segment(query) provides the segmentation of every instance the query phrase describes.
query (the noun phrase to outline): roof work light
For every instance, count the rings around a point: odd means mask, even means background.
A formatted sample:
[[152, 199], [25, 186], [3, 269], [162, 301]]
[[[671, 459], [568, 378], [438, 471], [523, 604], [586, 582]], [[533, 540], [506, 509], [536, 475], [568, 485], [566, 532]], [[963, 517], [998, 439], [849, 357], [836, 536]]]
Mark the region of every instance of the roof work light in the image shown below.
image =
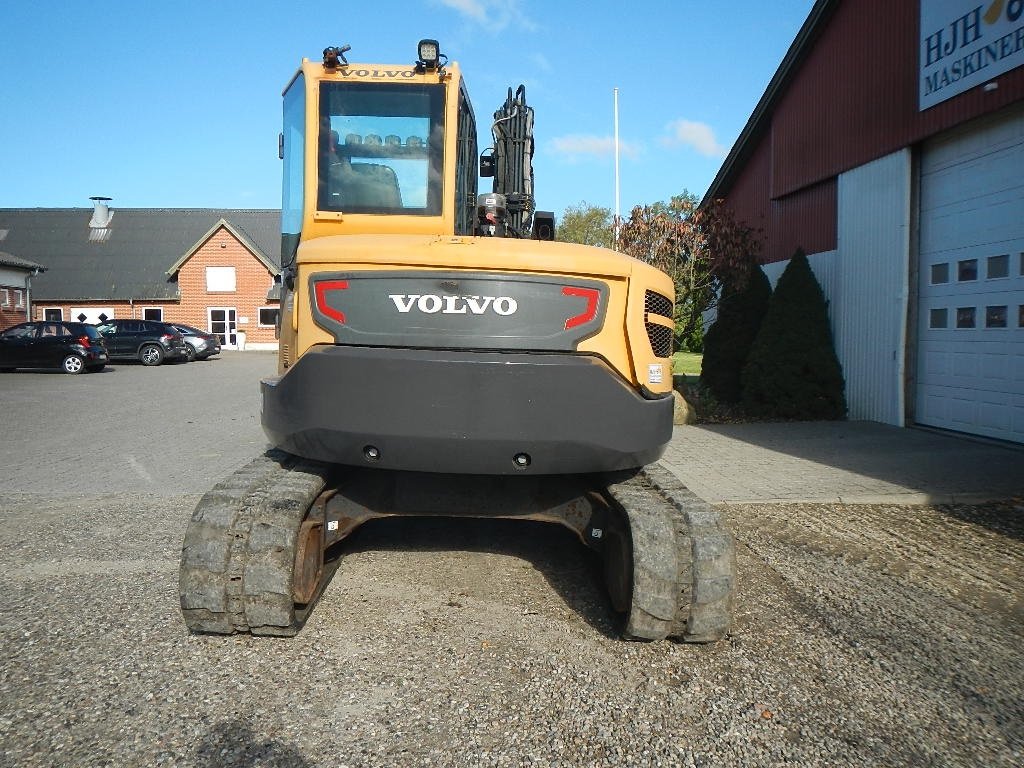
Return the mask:
[[325, 68], [330, 69], [335, 69], [343, 65], [347, 65], [348, 63], [344, 55], [347, 51], [351, 50], [351, 46], [347, 44], [339, 47], [329, 47], [324, 49], [323, 54], [323, 63]]
[[440, 59], [443, 55], [440, 50], [439, 44], [437, 40], [425, 39], [418, 42], [418, 59], [416, 63], [418, 71], [437, 70], [440, 65]]

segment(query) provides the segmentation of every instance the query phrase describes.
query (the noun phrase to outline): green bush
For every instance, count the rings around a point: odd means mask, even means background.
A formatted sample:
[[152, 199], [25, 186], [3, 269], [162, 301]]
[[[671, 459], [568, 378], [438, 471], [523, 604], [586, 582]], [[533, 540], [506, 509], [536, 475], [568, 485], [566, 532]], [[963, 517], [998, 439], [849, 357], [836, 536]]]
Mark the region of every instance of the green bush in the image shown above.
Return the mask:
[[677, 350], [700, 354], [704, 351], [705, 336], [703, 323], [698, 323], [694, 329], [688, 335], [684, 334], [682, 323], [677, 321], [675, 328], [675, 341]]
[[718, 316], [704, 336], [704, 353], [700, 381], [720, 402], [735, 403], [741, 399], [741, 374], [767, 309], [772, 292], [769, 280], [762, 270], [758, 267], [754, 269], [743, 287], [738, 289], [726, 286], [718, 306]]
[[800, 419], [842, 419], [846, 414], [843, 373], [835, 353], [828, 319], [827, 302], [802, 250], [798, 249], [778, 283], [742, 374], [743, 404], [749, 413], [761, 416]]

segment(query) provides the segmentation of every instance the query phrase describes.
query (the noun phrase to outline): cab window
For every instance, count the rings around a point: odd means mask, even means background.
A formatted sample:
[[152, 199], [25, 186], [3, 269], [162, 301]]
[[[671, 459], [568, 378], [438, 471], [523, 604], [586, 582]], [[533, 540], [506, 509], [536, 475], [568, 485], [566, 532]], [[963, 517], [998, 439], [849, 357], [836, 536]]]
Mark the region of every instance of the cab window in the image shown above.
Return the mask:
[[445, 89], [444, 85], [407, 85], [359, 82], [321, 82], [318, 145], [318, 206], [321, 210], [367, 213], [426, 215], [441, 215], [444, 141], [443, 124]]

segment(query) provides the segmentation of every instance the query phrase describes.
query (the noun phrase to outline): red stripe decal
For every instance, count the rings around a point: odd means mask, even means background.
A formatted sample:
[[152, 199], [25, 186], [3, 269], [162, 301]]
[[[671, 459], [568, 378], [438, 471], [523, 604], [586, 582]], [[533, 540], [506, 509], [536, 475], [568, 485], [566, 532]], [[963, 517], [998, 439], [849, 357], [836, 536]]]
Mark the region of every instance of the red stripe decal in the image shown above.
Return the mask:
[[316, 307], [322, 314], [340, 323], [344, 324], [346, 320], [344, 313], [327, 305], [326, 300], [326, 294], [329, 292], [348, 289], [348, 281], [341, 280], [339, 281], [325, 281], [316, 283], [315, 287], [316, 301]]
[[600, 294], [599, 290], [590, 288], [562, 287], [562, 294], [568, 296], [579, 296], [587, 299], [587, 305], [586, 310], [582, 313], [566, 320], [564, 328], [567, 330], [586, 323], [594, 319], [597, 314]]

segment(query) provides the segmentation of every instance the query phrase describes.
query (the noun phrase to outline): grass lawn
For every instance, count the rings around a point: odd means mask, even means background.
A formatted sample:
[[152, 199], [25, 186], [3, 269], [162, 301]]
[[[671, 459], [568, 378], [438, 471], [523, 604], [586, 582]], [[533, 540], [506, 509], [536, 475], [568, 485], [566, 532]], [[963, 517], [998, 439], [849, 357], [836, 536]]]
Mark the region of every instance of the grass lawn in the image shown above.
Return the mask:
[[680, 352], [676, 352], [673, 356], [673, 372], [677, 374], [685, 374], [689, 376], [699, 376], [701, 369], [702, 353]]

